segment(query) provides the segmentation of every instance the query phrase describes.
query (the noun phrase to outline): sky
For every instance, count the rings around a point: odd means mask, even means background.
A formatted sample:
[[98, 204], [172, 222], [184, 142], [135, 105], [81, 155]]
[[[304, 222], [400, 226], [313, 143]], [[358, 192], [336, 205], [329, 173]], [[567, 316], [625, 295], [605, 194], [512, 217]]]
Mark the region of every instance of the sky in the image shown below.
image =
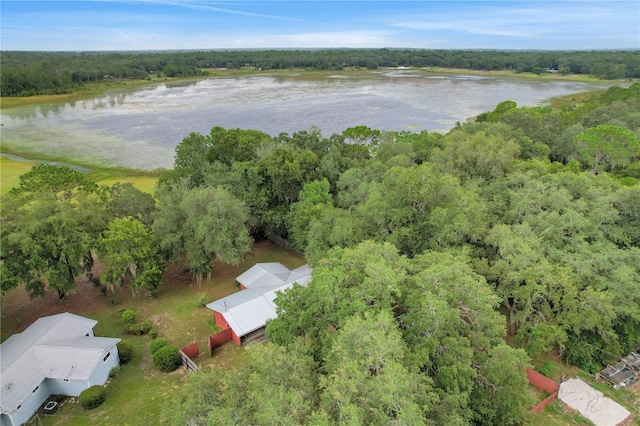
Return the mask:
[[202, 0], [58, 1], [0, 0], [0, 50], [77, 51], [208, 49], [317, 48], [414, 48], [437, 49], [532, 49], [555, 50], [640, 49], [640, 0], [624, 1], [583, 1], [566, 0], [544, 1], [304, 1], [229, 0], [225, 1]]

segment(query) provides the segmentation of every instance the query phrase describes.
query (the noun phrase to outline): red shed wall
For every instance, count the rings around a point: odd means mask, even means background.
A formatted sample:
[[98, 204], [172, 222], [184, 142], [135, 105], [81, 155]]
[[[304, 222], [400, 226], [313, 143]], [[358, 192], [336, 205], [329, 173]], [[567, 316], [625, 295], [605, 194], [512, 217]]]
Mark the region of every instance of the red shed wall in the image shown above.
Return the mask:
[[214, 318], [216, 325], [217, 325], [223, 330], [225, 330], [229, 328], [228, 324], [220, 312], [216, 311], [214, 311]]
[[233, 341], [239, 346], [241, 346], [241, 341], [239, 337], [231, 330], [231, 336]]

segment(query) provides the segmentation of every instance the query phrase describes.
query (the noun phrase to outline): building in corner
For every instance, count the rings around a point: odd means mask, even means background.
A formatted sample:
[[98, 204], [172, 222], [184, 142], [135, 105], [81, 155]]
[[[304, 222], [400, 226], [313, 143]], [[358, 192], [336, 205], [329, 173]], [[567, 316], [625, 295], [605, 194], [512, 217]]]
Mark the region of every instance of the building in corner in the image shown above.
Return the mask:
[[238, 292], [208, 304], [207, 307], [213, 310], [216, 324], [225, 332], [230, 329], [230, 338], [241, 346], [264, 336], [265, 328], [267, 321], [276, 317], [276, 308], [274, 300], [278, 292], [283, 291], [293, 286], [294, 282], [305, 287], [311, 280], [312, 270], [307, 264], [291, 271], [281, 263], [273, 262], [271, 263], [258, 263], [236, 278], [242, 290]]
[[40, 318], [24, 331], [13, 335], [0, 345], [1, 368], [0, 383], [1, 387], [0, 412], [0, 426], [16, 426], [27, 422], [41, 405], [52, 395], [78, 396], [84, 390], [94, 385], [102, 385], [108, 380], [111, 369], [119, 364], [117, 344], [121, 339], [96, 337], [93, 331], [96, 321], [69, 313], [64, 313]]

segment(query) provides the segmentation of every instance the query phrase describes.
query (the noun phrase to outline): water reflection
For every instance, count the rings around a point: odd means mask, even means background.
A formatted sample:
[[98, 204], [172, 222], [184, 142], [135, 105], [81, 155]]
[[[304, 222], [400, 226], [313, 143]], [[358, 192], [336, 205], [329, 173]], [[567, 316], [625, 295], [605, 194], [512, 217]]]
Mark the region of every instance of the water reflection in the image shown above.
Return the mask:
[[410, 69], [369, 73], [368, 77], [355, 78], [338, 74], [314, 79], [293, 75], [265, 75], [236, 78], [214, 78], [175, 84], [163, 84], [112, 91], [79, 102], [51, 104], [35, 107], [13, 108], [2, 112], [2, 139], [23, 147], [49, 154], [83, 158], [85, 162], [98, 161], [103, 164], [149, 169], [172, 166], [175, 146], [190, 132], [208, 133], [212, 126], [261, 130], [270, 134], [291, 133], [317, 126], [326, 137], [356, 125], [366, 125], [374, 129], [400, 131], [446, 131], [456, 124], [483, 112], [491, 110], [500, 102], [510, 98], [522, 106], [534, 106], [551, 97], [604, 87], [609, 85], [565, 82], [540, 82], [492, 77], [419, 75]]

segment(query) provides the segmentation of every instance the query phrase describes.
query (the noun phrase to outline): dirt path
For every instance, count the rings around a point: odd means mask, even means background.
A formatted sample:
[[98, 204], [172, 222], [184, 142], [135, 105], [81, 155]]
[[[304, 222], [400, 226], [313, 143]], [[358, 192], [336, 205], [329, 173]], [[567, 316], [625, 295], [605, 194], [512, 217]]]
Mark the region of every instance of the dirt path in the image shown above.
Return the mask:
[[104, 295], [100, 292], [100, 288], [85, 278], [77, 279], [77, 288], [64, 300], [59, 300], [55, 292], [48, 292], [44, 298], [39, 297], [31, 300], [22, 285], [2, 297], [1, 308], [1, 340], [3, 341], [14, 333], [21, 332], [34, 322], [38, 318], [63, 312], [68, 312], [80, 315], [85, 312], [104, 305]]

